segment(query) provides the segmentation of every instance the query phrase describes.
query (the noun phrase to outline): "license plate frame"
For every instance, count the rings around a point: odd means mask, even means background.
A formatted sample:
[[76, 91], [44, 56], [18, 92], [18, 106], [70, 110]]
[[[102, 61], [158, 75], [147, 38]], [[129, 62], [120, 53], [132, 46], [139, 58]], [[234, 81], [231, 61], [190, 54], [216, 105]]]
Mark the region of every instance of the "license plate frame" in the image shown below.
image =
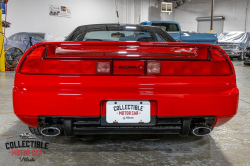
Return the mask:
[[107, 101], [106, 106], [106, 121], [107, 123], [120, 124], [130, 124], [128, 123], [139, 124], [150, 123], [151, 119], [151, 105], [150, 101], [129, 101], [125, 100], [127, 101]]

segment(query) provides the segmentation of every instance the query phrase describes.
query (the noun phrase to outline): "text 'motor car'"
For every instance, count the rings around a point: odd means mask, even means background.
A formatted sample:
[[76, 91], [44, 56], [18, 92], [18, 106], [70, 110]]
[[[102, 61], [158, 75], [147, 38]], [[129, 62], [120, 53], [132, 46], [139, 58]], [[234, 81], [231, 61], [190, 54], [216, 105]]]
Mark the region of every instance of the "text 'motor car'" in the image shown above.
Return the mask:
[[14, 111], [18, 118], [30, 127], [31, 132], [38, 135], [54, 136], [62, 134], [68, 136], [75, 135], [98, 134], [175, 134], [185, 136], [191, 133], [198, 136], [208, 135], [212, 129], [229, 121], [237, 112], [239, 92], [236, 83], [236, 78], [234, 68], [227, 54], [219, 46], [204, 44], [178, 43], [162, 29], [155, 27], [136, 25], [102, 24], [81, 26], [75, 29], [64, 42], [38, 43], [31, 47], [22, 57], [16, 71], [13, 94]]

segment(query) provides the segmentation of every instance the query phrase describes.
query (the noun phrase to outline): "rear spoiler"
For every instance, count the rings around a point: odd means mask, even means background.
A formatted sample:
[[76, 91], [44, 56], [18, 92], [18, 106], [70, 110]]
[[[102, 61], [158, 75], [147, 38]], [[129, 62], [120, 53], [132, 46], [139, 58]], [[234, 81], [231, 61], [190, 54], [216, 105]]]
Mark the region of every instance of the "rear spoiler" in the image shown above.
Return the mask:
[[214, 46], [210, 45], [199, 44], [183, 43], [179, 43], [173, 42], [175, 43], [145, 42], [95, 42], [68, 42], [46, 43], [43, 44], [47, 50], [46, 58], [68, 58], [79, 59], [77, 58], [83, 59], [87, 58], [88, 59], [113, 59], [111, 58], [120, 59], [126, 58], [135, 59], [141, 58], [150, 59], [185, 59], [208, 60], [208, 50]]
[[[137, 42], [90, 42], [64, 42], [40, 43], [31, 47], [23, 56], [19, 63], [16, 71], [25, 74], [90, 74], [98, 74], [97, 69], [99, 63], [111, 72], [115, 60], [138, 60], [143, 61], [143, 63], [146, 67], [151, 66], [157, 66], [159, 70], [163, 71], [160, 75], [230, 75], [234, 73], [233, 66], [229, 58], [226, 54], [220, 47], [212, 45], [202, 44], [181, 43]], [[106, 74], [107, 76], [113, 72]]]

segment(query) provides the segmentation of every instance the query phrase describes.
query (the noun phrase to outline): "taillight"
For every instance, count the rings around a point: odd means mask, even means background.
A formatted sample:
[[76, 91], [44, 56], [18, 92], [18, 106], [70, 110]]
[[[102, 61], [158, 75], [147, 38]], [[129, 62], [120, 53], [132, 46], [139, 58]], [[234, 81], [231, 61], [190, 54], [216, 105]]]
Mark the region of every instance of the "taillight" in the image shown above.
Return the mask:
[[40, 74], [42, 71], [42, 55], [44, 54], [45, 48], [46, 47], [41, 46], [36, 48], [33, 51], [26, 56], [22, 65], [21, 64], [21, 68], [20, 72], [23, 73], [36, 74]]
[[110, 61], [108, 60], [76, 60], [68, 59], [70, 60], [62, 59], [56, 59], [46, 58], [44, 57], [45, 51], [45, 47], [41, 46], [40, 46], [36, 48], [26, 56], [20, 68], [20, 73], [27, 74], [78, 74], [93, 75], [97, 74], [98, 75], [109, 75], [110, 73]]
[[[200, 46], [187, 48], [177, 47], [169, 48], [162, 53], [156, 55], [152, 55], [147, 53], [150, 47], [144, 50], [131, 54], [126, 52], [122, 60], [119, 54], [119, 52], [110, 54], [104, 51], [107, 59], [103, 58], [100, 60], [100, 52], [91, 52], [91, 50], [82, 50], [81, 57], [77, 56], [79, 52], [74, 52], [74, 55], [70, 54], [68, 56], [68, 51], [60, 50], [62, 54], [65, 53], [68, 57], [56, 57], [59, 55], [49, 56], [47, 55], [52, 53], [51, 47], [40, 45], [41, 46], [34, 47], [32, 51], [27, 54], [20, 64], [19, 72], [25, 74], [51, 74], [96, 75], [137, 75], [144, 76], [142, 75], [177, 76], [224, 76], [233, 74], [233, 68], [228, 58], [219, 48], [206, 46], [204, 47]], [[130, 58], [135, 56], [136, 55], [137, 59]], [[90, 54], [93, 57], [90, 59]]]
[[231, 75], [233, 72], [231, 66], [229, 62], [223, 53], [219, 50], [215, 48], [211, 48], [213, 49], [210, 49], [210, 53], [211, 57], [208, 60], [204, 61], [163, 61], [165, 60], [159, 61], [148, 61], [147, 64], [147, 75], [151, 75], [180, 76], [194, 76], [192, 75], [201, 76], [206, 76]]
[[97, 73], [110, 73], [110, 62], [97, 62]]
[[147, 65], [147, 73], [150, 74], [160, 74], [161, 68], [161, 63], [159, 62], [148, 62]]

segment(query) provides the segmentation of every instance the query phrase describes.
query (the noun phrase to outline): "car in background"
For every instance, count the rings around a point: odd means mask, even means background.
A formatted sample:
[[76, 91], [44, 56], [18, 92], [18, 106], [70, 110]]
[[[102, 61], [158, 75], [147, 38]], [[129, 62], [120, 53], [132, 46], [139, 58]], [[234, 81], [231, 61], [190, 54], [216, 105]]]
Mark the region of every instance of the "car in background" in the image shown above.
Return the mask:
[[41, 42], [44, 42], [45, 40], [45, 33], [27, 32], [21, 32], [14, 34], [7, 38], [6, 45], [4, 46], [5, 50], [11, 47], [17, 47], [21, 49], [24, 53], [31, 45]]
[[239, 60], [243, 60], [243, 58], [248, 52], [248, 48], [250, 40], [250, 32], [240, 31], [232, 31], [230, 32], [224, 32], [219, 35], [218, 40], [218, 46], [219, 46], [228, 54], [231, 59], [236, 58]]
[[6, 66], [6, 70], [14, 70], [16, 67], [18, 63], [24, 52], [34, 44], [45, 41], [45, 33], [24, 32], [23, 32], [21, 32], [12, 35], [6, 39], [4, 47], [5, 53]]
[[250, 65], [250, 45], [249, 47], [248, 45], [247, 50], [243, 57], [243, 61], [244, 65]]
[[176, 40], [180, 42], [190, 43], [194, 43], [211, 44], [216, 45], [218, 41], [217, 34], [205, 33], [190, 33], [190, 31], [188, 32], [182, 32], [181, 28], [178, 22], [170, 21], [145, 21], [147, 22], [143, 22], [139, 23], [142, 25], [146, 25], [160, 27]]
[[204, 136], [210, 133], [212, 129], [225, 123], [236, 115], [238, 106], [239, 92], [236, 83], [234, 67], [227, 54], [219, 47], [215, 45], [176, 42], [171, 36], [160, 28], [151, 26], [111, 24], [98, 24], [96, 25], [86, 25], [77, 27], [63, 42], [46, 42], [33, 45], [22, 57], [17, 67], [13, 89], [13, 102], [14, 112], [21, 121], [28, 125], [32, 134], [50, 136], [56, 136], [62, 134], [66, 136], [94, 134], [178, 134], [185, 137], [190, 133], [199, 136]]

